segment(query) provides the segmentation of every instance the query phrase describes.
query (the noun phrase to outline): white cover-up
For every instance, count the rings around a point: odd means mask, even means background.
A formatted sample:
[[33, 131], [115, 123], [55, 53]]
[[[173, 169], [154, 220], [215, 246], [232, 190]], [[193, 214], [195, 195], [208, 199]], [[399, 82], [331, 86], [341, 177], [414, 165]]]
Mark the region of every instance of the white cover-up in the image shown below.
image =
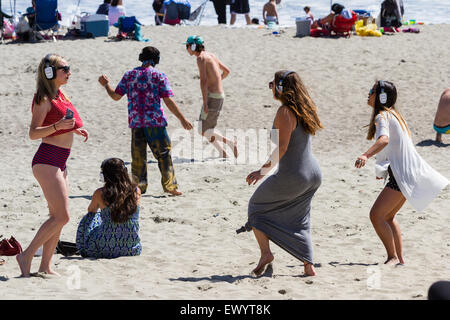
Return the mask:
[[447, 178], [443, 176], [435, 170], [420, 156], [415, 148], [406, 128], [403, 129], [399, 121], [391, 112], [382, 112], [376, 116], [376, 139], [383, 135], [389, 137], [389, 143], [382, 151], [377, 154], [375, 169], [377, 177], [387, 177], [388, 166], [390, 165], [392, 171], [395, 179], [402, 193], [418, 212], [424, 210], [429, 203], [446, 187], [449, 182]]

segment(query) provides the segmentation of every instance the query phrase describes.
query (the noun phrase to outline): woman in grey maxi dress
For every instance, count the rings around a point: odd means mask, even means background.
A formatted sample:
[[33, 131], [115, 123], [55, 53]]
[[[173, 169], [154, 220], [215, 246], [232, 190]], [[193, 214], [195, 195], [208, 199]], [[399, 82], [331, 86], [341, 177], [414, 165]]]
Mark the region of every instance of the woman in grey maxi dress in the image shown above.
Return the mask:
[[[275, 151], [279, 153], [279, 167], [277, 172], [266, 179], [257, 189], [249, 201], [248, 212], [248, 221], [245, 227], [247, 231], [253, 230], [261, 249], [261, 261], [252, 273], [259, 275], [263, 273], [265, 267], [274, 259], [269, 247], [269, 239], [305, 264], [305, 274], [314, 275], [312, 244], [310, 232], [310, 220], [311, 202], [314, 195], [321, 183], [321, 171], [318, 163], [312, 154], [311, 145], [311, 134], [322, 127], [316, 112], [316, 108], [297, 74], [293, 72], [285, 71], [275, 73], [275, 79], [272, 84], [275, 99], [280, 100], [283, 104], [278, 111], [274, 121], [274, 128], [279, 130], [279, 146]], [[263, 175], [260, 170], [252, 173], [247, 177], [247, 183], [256, 183]], [[286, 92], [291, 92], [295, 99], [288, 98], [283, 99]], [[299, 100], [305, 104], [300, 105]], [[303, 96], [295, 98], [295, 95]], [[274, 168], [274, 162], [270, 167]], [[268, 167], [267, 163], [263, 167]]]

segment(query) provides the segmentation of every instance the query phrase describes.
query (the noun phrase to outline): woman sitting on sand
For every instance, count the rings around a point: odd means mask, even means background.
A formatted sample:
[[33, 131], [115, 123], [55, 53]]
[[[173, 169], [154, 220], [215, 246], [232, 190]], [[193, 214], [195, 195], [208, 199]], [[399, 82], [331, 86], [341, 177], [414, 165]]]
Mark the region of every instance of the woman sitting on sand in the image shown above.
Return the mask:
[[113, 25], [118, 22], [118, 20], [120, 16], [124, 16], [126, 15], [126, 11], [122, 0], [112, 0], [108, 10], [109, 26]]
[[278, 130], [279, 141], [277, 147], [262, 168], [249, 174], [246, 180], [248, 184], [255, 184], [279, 163], [278, 171], [266, 179], [258, 188], [250, 199], [248, 209], [248, 221], [245, 226], [245, 231], [253, 231], [261, 251], [261, 255], [258, 265], [252, 272], [256, 276], [263, 274], [266, 267], [272, 262], [274, 258], [269, 246], [269, 239], [303, 262], [305, 275], [312, 276], [316, 274], [313, 266], [312, 247], [310, 232], [310, 214], [312, 198], [321, 183], [321, 170], [311, 151], [311, 136], [323, 127], [317, 114], [317, 109], [298, 74], [292, 71], [278, 71], [269, 85], [275, 99], [281, 102], [273, 123], [273, 127]]
[[32, 168], [33, 174], [40, 185], [48, 205], [50, 217], [40, 228], [26, 250], [16, 256], [23, 276], [30, 276], [31, 262], [37, 250], [43, 245], [43, 251], [39, 272], [50, 274], [57, 274], [51, 268], [51, 259], [57, 245], [62, 228], [69, 220], [69, 201], [68, 196], [69, 190], [66, 163], [70, 153], [74, 138], [74, 134], [81, 135], [88, 141], [88, 132], [82, 128], [83, 123], [75, 108], [65, 94], [59, 88], [67, 83], [71, 74], [70, 67], [64, 58], [55, 54], [49, 54], [41, 60], [37, 72], [37, 84], [32, 106], [32, 118], [29, 131], [29, 136], [31, 140], [43, 139], [32, 161]]
[[393, 83], [385, 81], [377, 81], [369, 92], [368, 105], [373, 108], [367, 139], [371, 140], [375, 137], [376, 141], [367, 151], [357, 158], [355, 167], [360, 168], [364, 166], [369, 158], [377, 153], [376, 166], [376, 179], [390, 178], [385, 187], [376, 200], [370, 211], [370, 219], [387, 252], [386, 264], [405, 264], [402, 252], [402, 241], [400, 228], [398, 222], [393, 218], [403, 205], [406, 199], [420, 212], [433, 200], [448, 183], [448, 180], [437, 172], [426, 163], [417, 152], [411, 139], [409, 130], [406, 122], [396, 108], [397, 92]]
[[[108, 258], [115, 258], [121, 256], [133, 256], [140, 255], [142, 249], [140, 239], [138, 234], [139, 230], [139, 206], [141, 194], [140, 190], [135, 183], [131, 181], [124, 163], [121, 159], [115, 158], [110, 158], [103, 161], [101, 165], [101, 180], [104, 181], [104, 186], [95, 191], [88, 209], [88, 213], [83, 217], [79, 224], [76, 237], [76, 242], [78, 250], [83, 257]], [[97, 212], [98, 208], [102, 211]]]
[[331, 7], [331, 13], [325, 17], [317, 20], [312, 23], [311, 27], [312, 29], [320, 27], [321, 28], [327, 27], [332, 24], [335, 19], [336, 16], [339, 15], [346, 19], [351, 19], [352, 17], [352, 11], [348, 9], [347, 9], [342, 5], [338, 3], [334, 3]]

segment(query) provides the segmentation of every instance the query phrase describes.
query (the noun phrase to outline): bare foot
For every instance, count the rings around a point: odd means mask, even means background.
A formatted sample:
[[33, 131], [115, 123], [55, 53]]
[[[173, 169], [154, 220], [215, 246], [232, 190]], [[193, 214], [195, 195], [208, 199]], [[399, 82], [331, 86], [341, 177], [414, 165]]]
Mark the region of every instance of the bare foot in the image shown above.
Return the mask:
[[30, 275], [31, 263], [32, 259], [27, 259], [24, 255], [24, 253], [19, 253], [21, 254], [16, 255], [16, 259], [19, 265], [21, 272], [21, 277], [29, 277]]
[[316, 274], [314, 267], [314, 265], [309, 263], [305, 263], [304, 268], [304, 273], [308, 276], [315, 276]]
[[388, 258], [384, 264], [387, 265], [395, 265], [399, 263], [399, 259], [396, 257], [392, 257]]
[[60, 278], [60, 274], [56, 272], [49, 268], [50, 269], [39, 269], [38, 273], [42, 273], [46, 275], [52, 275], [59, 276]]
[[182, 192], [179, 192], [179, 191], [175, 189], [176, 190], [166, 191], [169, 193], [174, 196], [177, 196], [182, 195]]
[[251, 274], [256, 276], [260, 276], [261, 275], [265, 272], [266, 268], [267, 265], [271, 263], [274, 259], [273, 255], [270, 251], [269, 253], [262, 256], [261, 257], [257, 266], [252, 272]]

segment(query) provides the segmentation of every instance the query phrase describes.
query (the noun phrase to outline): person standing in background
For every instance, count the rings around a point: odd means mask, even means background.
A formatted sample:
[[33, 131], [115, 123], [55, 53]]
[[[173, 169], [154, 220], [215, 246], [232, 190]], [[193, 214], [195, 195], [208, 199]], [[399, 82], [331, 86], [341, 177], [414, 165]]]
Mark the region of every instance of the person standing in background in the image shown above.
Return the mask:
[[221, 24], [225, 24], [227, 23], [226, 14], [226, 5], [230, 5], [231, 4], [231, 0], [209, 0], [213, 2], [214, 8], [217, 15], [218, 23]]
[[233, 0], [233, 1], [230, 7], [231, 18], [230, 21], [230, 25], [234, 25], [234, 24], [236, 20], [237, 14], [244, 14], [245, 16], [246, 21], [247, 25], [251, 25], [251, 19], [249, 13], [250, 13], [249, 0]]

